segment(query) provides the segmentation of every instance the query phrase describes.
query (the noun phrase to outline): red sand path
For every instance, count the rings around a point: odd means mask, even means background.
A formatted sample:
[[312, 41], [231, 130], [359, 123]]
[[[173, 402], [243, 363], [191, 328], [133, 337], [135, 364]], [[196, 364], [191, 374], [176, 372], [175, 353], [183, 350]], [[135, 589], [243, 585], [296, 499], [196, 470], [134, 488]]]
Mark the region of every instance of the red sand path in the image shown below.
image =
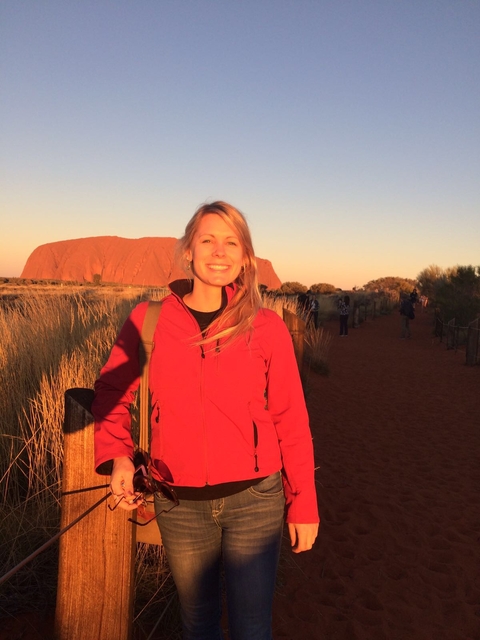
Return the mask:
[[480, 640], [480, 367], [466, 367], [464, 353], [449, 351], [432, 338], [432, 318], [418, 309], [410, 340], [401, 340], [399, 313], [369, 321], [343, 338], [338, 337], [336, 325], [328, 325], [334, 334], [329, 359], [330, 377], [311, 375], [307, 396], [316, 451], [318, 490], [322, 523], [315, 549], [305, 554], [284, 553], [281, 566], [281, 582], [274, 613], [274, 640]]

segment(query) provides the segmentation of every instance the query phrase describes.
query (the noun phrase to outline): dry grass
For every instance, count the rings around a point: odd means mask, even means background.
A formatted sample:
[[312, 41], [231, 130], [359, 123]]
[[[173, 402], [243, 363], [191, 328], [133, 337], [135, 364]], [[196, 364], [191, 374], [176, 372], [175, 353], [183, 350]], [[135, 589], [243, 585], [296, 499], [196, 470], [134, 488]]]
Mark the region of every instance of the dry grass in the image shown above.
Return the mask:
[[[0, 287], [0, 383], [2, 390], [0, 398], [0, 515], [2, 522], [0, 529], [0, 577], [44, 543], [59, 530], [63, 436], [64, 394], [67, 389], [77, 387], [92, 387], [120, 327], [135, 304], [147, 297], [151, 299], [163, 297], [163, 290], [103, 289], [96, 290], [59, 288], [36, 290], [25, 287], [6, 290]], [[41, 610], [54, 606], [58, 547], [53, 546], [12, 577], [0, 590], [0, 617], [31, 609]], [[165, 574], [165, 562], [149, 567], [148, 575], [154, 585], [159, 578], [154, 573]], [[139, 564], [145, 559], [140, 553]]]
[[316, 328], [310, 323], [306, 328], [304, 336], [305, 346], [305, 362], [308, 368], [315, 372], [326, 375], [329, 371], [328, 364], [328, 356], [332, 337], [330, 332], [326, 330], [322, 327]]
[[289, 296], [285, 295], [275, 296], [271, 296], [267, 295], [262, 297], [263, 306], [275, 312], [283, 319], [283, 309], [286, 309], [292, 313], [296, 313], [297, 307], [296, 300], [296, 296]]
[[[304, 336], [305, 351], [304, 356], [304, 361], [308, 368], [317, 373], [328, 374], [328, 356], [331, 339], [331, 334], [322, 327], [315, 328], [312, 323], [307, 323]], [[264, 298], [264, 306], [273, 310], [283, 317], [283, 308], [291, 312], [297, 314], [297, 296], [279, 296], [274, 298], [268, 296]], [[333, 298], [326, 296], [317, 296], [319, 303], [319, 322], [321, 323], [327, 320], [331, 317], [334, 307], [337, 314], [336, 304]]]

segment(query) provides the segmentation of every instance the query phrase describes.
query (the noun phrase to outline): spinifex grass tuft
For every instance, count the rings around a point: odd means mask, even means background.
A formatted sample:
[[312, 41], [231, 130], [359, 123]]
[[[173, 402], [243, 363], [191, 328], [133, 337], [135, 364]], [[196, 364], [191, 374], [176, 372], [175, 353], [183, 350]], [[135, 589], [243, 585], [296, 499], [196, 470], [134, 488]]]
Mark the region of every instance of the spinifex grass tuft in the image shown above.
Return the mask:
[[[52, 537], [59, 529], [63, 440], [64, 394], [67, 389], [77, 387], [92, 387], [106, 358], [121, 325], [135, 304], [146, 297], [153, 299], [163, 297], [163, 292], [134, 290], [116, 291], [102, 289], [98, 291], [59, 290], [31, 293], [27, 287], [3, 303], [0, 297], [0, 455], [0, 577], [6, 573]], [[0, 617], [34, 609], [41, 611], [53, 607], [55, 600], [57, 556], [58, 547], [54, 545], [21, 570], [0, 588]], [[159, 575], [166, 572], [164, 560], [160, 558]]]
[[331, 340], [331, 334], [322, 327], [316, 328], [310, 323], [306, 328], [304, 336], [305, 344], [305, 360], [308, 367], [316, 373], [327, 375], [329, 371], [328, 366], [328, 356]]

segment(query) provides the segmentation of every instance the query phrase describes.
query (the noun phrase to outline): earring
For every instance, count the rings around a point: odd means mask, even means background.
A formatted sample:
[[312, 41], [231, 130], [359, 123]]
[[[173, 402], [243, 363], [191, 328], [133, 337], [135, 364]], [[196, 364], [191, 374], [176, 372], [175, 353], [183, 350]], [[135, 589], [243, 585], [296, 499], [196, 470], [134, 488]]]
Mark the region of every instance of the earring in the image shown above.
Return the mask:
[[187, 262], [186, 270], [189, 271], [190, 269], [191, 262]]

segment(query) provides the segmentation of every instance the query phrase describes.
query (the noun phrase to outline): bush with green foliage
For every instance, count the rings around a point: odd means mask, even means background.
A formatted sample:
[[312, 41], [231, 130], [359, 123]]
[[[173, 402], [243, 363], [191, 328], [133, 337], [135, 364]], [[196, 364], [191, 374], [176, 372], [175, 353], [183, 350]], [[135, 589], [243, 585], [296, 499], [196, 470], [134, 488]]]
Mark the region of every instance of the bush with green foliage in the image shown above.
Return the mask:
[[279, 289], [279, 293], [287, 295], [291, 295], [295, 294], [304, 293], [308, 290], [306, 286], [298, 282], [284, 282]]
[[468, 266], [458, 266], [438, 273], [437, 279], [427, 278], [424, 270], [419, 276], [419, 281], [422, 282], [421, 293], [429, 296], [440, 310], [441, 314], [446, 321], [455, 318], [457, 325], [466, 326], [480, 314], [480, 267]]
[[399, 293], [409, 293], [417, 286], [417, 282], [414, 280], [406, 278], [394, 277], [384, 277], [370, 281], [362, 288], [368, 292], [374, 292], [395, 291]]
[[432, 264], [420, 272], [417, 276], [418, 287], [421, 294], [433, 300], [435, 298], [435, 294], [439, 284], [442, 280], [446, 272], [441, 268], [438, 265]]
[[335, 286], [327, 283], [317, 283], [319, 284], [315, 284], [311, 285], [310, 290], [315, 294], [332, 294], [336, 292], [337, 290]]

